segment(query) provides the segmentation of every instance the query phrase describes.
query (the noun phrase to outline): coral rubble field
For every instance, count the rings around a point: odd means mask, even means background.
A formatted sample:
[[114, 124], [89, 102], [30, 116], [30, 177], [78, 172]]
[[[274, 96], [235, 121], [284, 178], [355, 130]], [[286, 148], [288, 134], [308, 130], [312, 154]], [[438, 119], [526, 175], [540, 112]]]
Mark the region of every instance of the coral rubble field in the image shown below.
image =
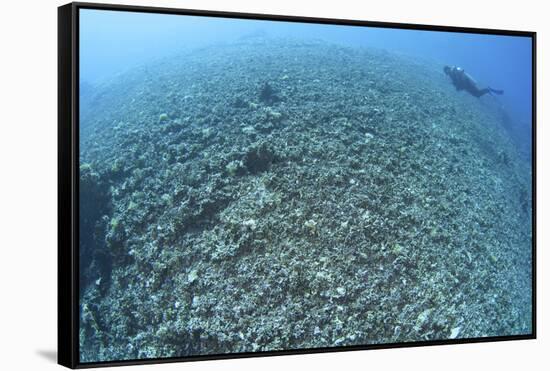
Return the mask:
[[82, 362], [202, 355], [524, 334], [531, 333], [531, 169], [501, 124], [502, 113], [491, 97], [478, 99], [454, 90], [440, 66], [381, 51], [347, 47], [317, 41], [253, 38], [236, 43], [200, 49], [125, 72], [81, 97], [80, 152], [80, 357]]

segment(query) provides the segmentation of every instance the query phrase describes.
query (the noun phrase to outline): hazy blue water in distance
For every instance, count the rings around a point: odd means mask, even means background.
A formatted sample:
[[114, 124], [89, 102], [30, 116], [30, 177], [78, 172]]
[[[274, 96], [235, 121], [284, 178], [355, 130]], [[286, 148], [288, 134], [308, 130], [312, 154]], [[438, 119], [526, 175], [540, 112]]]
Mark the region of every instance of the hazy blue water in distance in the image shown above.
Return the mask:
[[158, 14], [93, 10], [85, 9], [81, 11], [80, 32], [81, 45], [87, 45], [80, 50], [81, 66], [81, 81], [92, 84], [106, 80], [116, 74], [146, 63], [196, 48], [213, 44], [234, 42], [245, 35], [260, 31], [269, 36], [287, 36], [325, 40], [350, 45], [357, 45], [379, 48], [429, 60], [445, 65], [454, 65], [462, 67], [483, 87], [488, 86], [506, 91], [503, 96], [495, 97], [511, 118], [510, 131], [516, 142], [521, 141], [524, 148], [531, 143], [532, 91], [532, 80], [531, 39], [526, 37], [458, 33], [312, 24]]

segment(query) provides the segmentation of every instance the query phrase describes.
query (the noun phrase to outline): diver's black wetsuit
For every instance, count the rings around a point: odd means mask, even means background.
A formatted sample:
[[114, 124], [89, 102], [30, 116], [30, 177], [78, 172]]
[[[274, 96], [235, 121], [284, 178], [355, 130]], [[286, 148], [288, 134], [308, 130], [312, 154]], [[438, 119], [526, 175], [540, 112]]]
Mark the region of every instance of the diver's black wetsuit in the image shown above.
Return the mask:
[[454, 67], [445, 66], [444, 71], [451, 79], [453, 84], [458, 91], [463, 90], [467, 91], [474, 96], [479, 98], [485, 94], [490, 93], [498, 94], [499, 95], [503, 94], [503, 90], [499, 90], [493, 89], [489, 87], [481, 89], [477, 87], [477, 85], [473, 78], [466, 73], [462, 68], [453, 66]]

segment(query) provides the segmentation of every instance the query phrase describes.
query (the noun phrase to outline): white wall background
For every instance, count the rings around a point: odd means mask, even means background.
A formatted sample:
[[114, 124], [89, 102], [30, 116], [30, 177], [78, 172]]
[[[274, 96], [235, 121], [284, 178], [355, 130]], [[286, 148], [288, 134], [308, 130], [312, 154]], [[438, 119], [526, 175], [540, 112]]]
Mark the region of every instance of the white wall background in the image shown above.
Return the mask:
[[[38, 370], [59, 369], [55, 362], [56, 338], [56, 122], [57, 6], [64, 2], [56, 0], [11, 1], [2, 3], [0, 14], [0, 292], [0, 370]], [[550, 28], [543, 0], [517, 0], [457, 0], [450, 2], [435, 0], [320, 1], [316, 0], [275, 0], [267, 1], [237, 0], [159, 0], [119, 1], [126, 4], [307, 16], [492, 28], [530, 30], [538, 32], [538, 299], [538, 340], [306, 355], [140, 366], [140, 370], [220, 370], [350, 369], [459, 370], [506, 370], [541, 369], [550, 347], [549, 322], [547, 315], [550, 294], [544, 291], [549, 285], [549, 271], [546, 246], [550, 241], [550, 216], [548, 212], [550, 177], [546, 171], [550, 156], [550, 130], [544, 125], [547, 111], [545, 94], [550, 83], [545, 67], [549, 64]]]

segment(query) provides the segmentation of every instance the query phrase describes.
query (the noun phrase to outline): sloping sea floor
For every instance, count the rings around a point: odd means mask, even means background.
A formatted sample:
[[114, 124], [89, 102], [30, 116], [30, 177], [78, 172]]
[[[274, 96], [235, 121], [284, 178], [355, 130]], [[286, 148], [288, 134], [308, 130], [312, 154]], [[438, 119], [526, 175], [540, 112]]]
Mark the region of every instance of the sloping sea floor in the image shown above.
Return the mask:
[[349, 48], [325, 43], [270, 39], [250, 39], [234, 44], [201, 49], [120, 75], [82, 98], [81, 132], [80, 345], [82, 362], [243, 352], [523, 334], [531, 332], [531, 170], [500, 123], [502, 115], [492, 97], [478, 99], [456, 91], [438, 66], [379, 51]]

